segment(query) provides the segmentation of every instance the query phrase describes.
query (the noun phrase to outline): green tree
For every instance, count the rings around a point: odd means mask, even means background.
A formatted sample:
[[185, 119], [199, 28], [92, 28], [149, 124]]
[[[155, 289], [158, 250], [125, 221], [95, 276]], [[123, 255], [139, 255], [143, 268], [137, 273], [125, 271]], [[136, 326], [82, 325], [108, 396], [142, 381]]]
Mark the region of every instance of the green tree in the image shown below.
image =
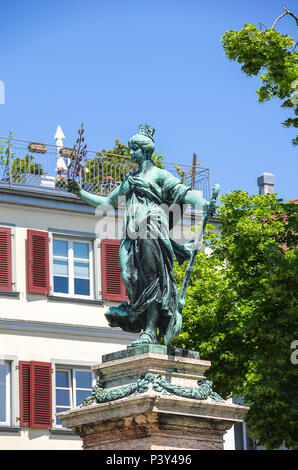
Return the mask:
[[113, 148], [109, 150], [102, 150], [96, 153], [95, 158], [87, 158], [84, 163], [86, 172], [85, 177], [86, 183], [82, 186], [97, 193], [109, 192], [118, 183], [123, 180], [128, 172], [133, 171], [134, 163], [129, 161], [129, 148], [117, 139], [116, 140]]
[[13, 158], [12, 163], [11, 169], [12, 177], [13, 182], [22, 182], [22, 178], [25, 173], [29, 174], [40, 175], [44, 175], [45, 173], [42, 166], [39, 162], [36, 162], [34, 157], [30, 154], [26, 154], [24, 158]]
[[[259, 102], [264, 102], [276, 98], [282, 101], [282, 107], [291, 109], [294, 113], [294, 117], [290, 117], [283, 122], [283, 126], [298, 128], [298, 53], [295, 49], [295, 41], [290, 35], [283, 35], [274, 29], [278, 20], [287, 15], [293, 16], [298, 26], [298, 17], [284, 7], [285, 12], [276, 19], [272, 27], [261, 30], [254, 25], [250, 24], [245, 24], [241, 31], [230, 30], [225, 33], [222, 38], [224, 49], [228, 58], [242, 64], [241, 70], [248, 76], [257, 75], [261, 72], [262, 85], [257, 91]], [[293, 145], [298, 145], [298, 136], [292, 140]]]
[[[297, 297], [298, 285], [298, 258], [297, 254], [298, 236], [298, 206], [291, 202], [283, 202], [274, 195], [250, 196], [245, 192], [235, 191], [220, 198], [223, 204], [217, 209], [221, 232], [220, 237], [210, 231], [206, 236], [213, 251], [210, 256], [199, 253], [186, 297], [181, 335], [174, 341], [176, 346], [200, 351], [202, 359], [209, 359], [213, 363], [206, 376], [214, 382], [214, 389], [225, 398], [231, 395], [242, 396], [250, 407], [246, 420], [251, 428], [251, 435], [256, 438], [259, 444], [271, 449], [277, 448], [284, 443], [289, 447], [298, 446], [298, 413], [297, 390], [298, 366], [291, 362], [292, 344], [298, 337], [297, 325], [298, 313]], [[175, 265], [175, 272], [179, 288], [185, 273], [185, 266]]]
[[30, 154], [26, 154], [24, 158], [17, 157], [14, 151], [13, 138], [13, 134], [10, 130], [7, 140], [0, 142], [4, 144], [0, 146], [0, 167], [2, 171], [2, 180], [8, 181], [10, 178], [12, 182], [16, 182], [18, 183], [22, 182], [23, 176], [26, 173], [38, 175], [42, 175], [45, 174], [42, 165], [38, 162], [36, 162], [34, 157]]

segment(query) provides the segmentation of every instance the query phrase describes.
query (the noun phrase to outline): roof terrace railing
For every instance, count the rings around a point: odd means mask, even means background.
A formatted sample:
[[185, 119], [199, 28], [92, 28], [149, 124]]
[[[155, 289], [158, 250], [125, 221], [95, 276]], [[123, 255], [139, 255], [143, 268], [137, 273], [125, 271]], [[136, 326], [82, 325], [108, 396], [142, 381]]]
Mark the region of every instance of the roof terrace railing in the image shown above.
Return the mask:
[[[0, 185], [21, 186], [41, 189], [48, 191], [66, 191], [67, 183], [67, 170], [73, 148], [60, 147], [50, 144], [46, 144], [6, 137], [0, 137]], [[104, 195], [109, 193], [122, 182], [129, 173], [136, 171], [137, 165], [131, 161], [130, 156], [113, 154], [105, 151], [94, 151], [88, 150], [85, 154], [85, 158], [82, 168], [77, 176], [82, 187], [90, 192]], [[198, 165], [194, 166], [161, 161], [156, 164], [166, 170], [192, 188], [201, 191], [204, 198], [210, 200], [209, 175], [209, 169]]]

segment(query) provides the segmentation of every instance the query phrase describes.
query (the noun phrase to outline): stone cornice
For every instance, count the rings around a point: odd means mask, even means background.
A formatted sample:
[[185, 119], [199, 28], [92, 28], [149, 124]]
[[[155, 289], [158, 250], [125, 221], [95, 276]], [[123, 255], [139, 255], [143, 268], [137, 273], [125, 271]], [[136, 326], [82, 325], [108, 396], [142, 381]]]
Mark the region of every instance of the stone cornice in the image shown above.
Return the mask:
[[32, 207], [37, 207], [43, 209], [53, 209], [57, 210], [81, 213], [89, 215], [95, 215], [95, 209], [79, 199], [72, 194], [55, 190], [48, 190], [30, 189], [22, 187], [8, 187], [0, 184], [0, 203]]
[[129, 416], [132, 408], [139, 414], [153, 413], [161, 415], [170, 413], [177, 423], [191, 410], [191, 414], [192, 418], [210, 419], [215, 418], [219, 427], [228, 428], [235, 422], [242, 422], [245, 414], [249, 408], [239, 405], [231, 404], [224, 402], [216, 402], [197, 400], [186, 398], [157, 395], [152, 390], [139, 396], [135, 396], [124, 398], [114, 402], [112, 408], [110, 403], [103, 403], [80, 407], [58, 414], [59, 419], [63, 418], [63, 425], [73, 429], [77, 427], [87, 426], [95, 422], [106, 421], [108, 413], [110, 419], [122, 419]]
[[91, 340], [102, 339], [112, 341], [121, 341], [125, 342], [135, 340], [136, 335], [131, 334], [124, 332], [119, 328], [104, 327], [84, 325], [70, 324], [51, 322], [42, 322], [30, 320], [0, 318], [0, 333], [13, 332], [22, 331], [20, 332], [35, 334], [35, 333], [58, 336], [56, 335], [69, 336], [73, 339], [77, 338], [85, 341]]
[[[0, 204], [19, 206], [48, 210], [55, 210], [74, 213], [82, 215], [92, 216], [96, 216], [96, 209], [92, 207], [74, 195], [65, 191], [51, 189], [45, 190], [47, 189], [40, 190], [39, 188], [35, 189], [26, 187], [16, 186], [10, 187], [0, 183]], [[124, 206], [118, 209], [106, 215], [119, 217], [123, 216], [123, 212]], [[189, 208], [184, 215], [185, 220], [191, 219], [191, 211]], [[210, 221], [210, 223], [218, 224], [217, 218], [213, 217]]]

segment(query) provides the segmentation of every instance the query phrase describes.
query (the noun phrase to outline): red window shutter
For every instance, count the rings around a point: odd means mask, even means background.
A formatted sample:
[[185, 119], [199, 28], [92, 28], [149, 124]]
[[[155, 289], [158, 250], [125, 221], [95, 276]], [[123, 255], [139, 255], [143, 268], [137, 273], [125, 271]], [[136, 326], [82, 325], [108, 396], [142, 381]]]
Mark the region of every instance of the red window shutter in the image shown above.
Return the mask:
[[37, 231], [28, 229], [27, 232], [27, 270], [28, 292], [47, 295], [50, 291], [49, 278], [49, 241], [48, 232]]
[[26, 361], [19, 361], [19, 380], [20, 402], [20, 426], [24, 426], [29, 427], [30, 425], [30, 362]]
[[12, 269], [11, 248], [11, 229], [9, 228], [0, 227], [0, 291], [12, 291]]
[[52, 427], [52, 372], [51, 363], [31, 361], [19, 361], [19, 367], [20, 401], [20, 426], [43, 428], [48, 428]]
[[116, 301], [121, 301], [128, 300], [126, 293], [125, 287], [122, 281], [121, 276], [119, 261], [119, 254], [120, 240], [103, 239], [101, 242], [101, 253], [102, 275], [102, 296], [103, 300]]
[[30, 408], [30, 427], [44, 428], [48, 428], [52, 427], [52, 372], [51, 363], [31, 361], [30, 388], [31, 393]]

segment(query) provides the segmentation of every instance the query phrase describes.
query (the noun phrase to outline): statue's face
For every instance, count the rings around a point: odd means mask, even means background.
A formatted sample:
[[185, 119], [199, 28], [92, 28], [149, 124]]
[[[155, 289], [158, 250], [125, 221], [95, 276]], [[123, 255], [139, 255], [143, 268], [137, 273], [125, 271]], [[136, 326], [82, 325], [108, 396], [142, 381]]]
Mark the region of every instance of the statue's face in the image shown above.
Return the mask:
[[130, 156], [133, 162], [138, 163], [142, 163], [145, 157], [144, 151], [143, 150], [136, 142], [132, 141], [129, 142]]

